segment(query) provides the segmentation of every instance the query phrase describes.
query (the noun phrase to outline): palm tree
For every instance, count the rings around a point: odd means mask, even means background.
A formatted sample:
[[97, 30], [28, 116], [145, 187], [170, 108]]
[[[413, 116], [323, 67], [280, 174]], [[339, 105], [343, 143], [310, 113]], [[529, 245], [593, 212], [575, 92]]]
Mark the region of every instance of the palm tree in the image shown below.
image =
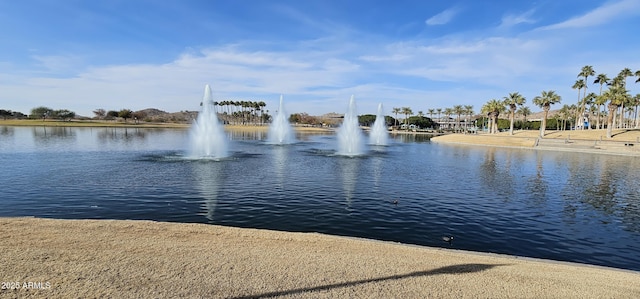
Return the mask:
[[635, 109], [635, 123], [634, 128], [639, 128], [639, 126], [638, 109], [640, 105], [640, 94], [636, 94], [633, 98], [633, 102]]
[[[580, 76], [584, 77], [585, 87], [584, 85], [583, 101], [586, 96], [587, 87], [588, 81], [588, 77], [590, 76], [594, 76], [595, 72], [592, 66], [589, 65], [585, 65], [587, 66], [582, 67], [581, 71], [578, 76]], [[580, 114], [584, 114], [586, 108], [586, 104], [582, 102], [582, 105], [578, 110]]]
[[264, 101], [260, 101], [258, 104], [260, 108], [260, 121], [261, 125], [264, 124], [264, 115], [263, 111], [265, 110], [266, 104]]
[[429, 114], [431, 120], [432, 118], [433, 120], [433, 114], [435, 113], [435, 109], [431, 108], [430, 110], [429, 108], [427, 113]]
[[527, 116], [531, 115], [532, 113], [532, 112], [529, 107], [525, 106], [518, 109], [518, 111], [516, 113], [523, 116], [524, 121], [523, 125], [523, 129], [527, 124]]
[[610, 139], [612, 136], [612, 130], [614, 125], [615, 117], [615, 112], [626, 100], [629, 96], [628, 92], [623, 85], [617, 85], [617, 84], [612, 86], [602, 95], [609, 99], [608, 110], [609, 108], [609, 113], [607, 123], [607, 132], [606, 137]]
[[452, 108], [445, 108], [444, 111], [444, 113], [447, 119], [447, 128], [450, 129], [450, 115], [454, 113]]
[[[572, 89], [577, 89], [578, 91], [578, 100], [577, 102], [579, 106], [581, 102], [581, 97], [580, 95], [582, 88], [585, 88], [585, 92], [586, 90], [586, 84], [584, 80], [582, 79], [578, 79], [580, 80], [576, 80], [576, 81], [572, 87]], [[577, 118], [576, 116], [576, 120], [575, 127], [577, 128], [579, 124], [578, 123], [578, 119], [580, 118], [579, 114]]]
[[[625, 79], [620, 76], [616, 76], [607, 84], [610, 90], [613, 87], [622, 87], [622, 89], [624, 84], [624, 80]], [[618, 106], [616, 106], [616, 110], [613, 111], [613, 116], [611, 116], [611, 113], [607, 113], [609, 117], [613, 117], [613, 119], [612, 123], [613, 127], [616, 127], [617, 111]], [[608, 102], [612, 93], [608, 93], [605, 91], [603, 94], [606, 98]], [[609, 104], [607, 104], [607, 109], [609, 109]]]
[[596, 97], [594, 104], [595, 103], [597, 106], [597, 112], [596, 129], [604, 129], [604, 122], [602, 122], [602, 128], [600, 120], [604, 114], [602, 109], [604, 109], [604, 107], [603, 107], [606, 103], [608, 99], [601, 94]]
[[[624, 68], [619, 74], [618, 76], [622, 78], [622, 83], [623, 88], [626, 88], [626, 78], [629, 77], [633, 76], [633, 75], [632, 71], [628, 68]], [[624, 100], [626, 101], [622, 101], [621, 105], [620, 122], [620, 128], [622, 128], [624, 123], [624, 104], [628, 101]]]
[[406, 115], [405, 116], [405, 124], [407, 127], [407, 131], [409, 127], [408, 119], [409, 121], [409, 116], [413, 114], [413, 112], [410, 107], [402, 107], [401, 110], [402, 114]]
[[463, 106], [461, 105], [454, 105], [452, 109], [453, 114], [455, 114], [457, 115], [456, 122], [456, 130], [459, 131], [460, 129], [460, 117], [463, 113]]
[[395, 124], [396, 128], [398, 124], [398, 119], [397, 121], [398, 115], [400, 112], [401, 111], [400, 108], [395, 107], [393, 108], [392, 109], [392, 113], [396, 114], [395, 115]]
[[440, 123], [441, 119], [441, 114], [443, 109], [441, 108], [437, 108], [436, 111], [438, 115], [438, 120]]
[[545, 133], [546, 124], [549, 110], [551, 105], [556, 104], [561, 102], [561, 97], [552, 90], [548, 91], [542, 91], [541, 96], [537, 96], [533, 99], [533, 103], [539, 107], [543, 109], [544, 113], [543, 120], [540, 129], [540, 137], [543, 138]]
[[522, 95], [517, 92], [513, 92], [508, 94], [508, 96], [503, 98], [503, 103], [504, 105], [509, 106], [510, 114], [510, 135], [513, 135], [513, 130], [515, 118], [515, 113], [517, 109], [518, 106], [523, 105], [526, 101], [526, 100]]
[[606, 74], [598, 74], [596, 78], [593, 83], [594, 84], [600, 84], [600, 94], [602, 94], [602, 89], [603, 85], [608, 83], [610, 80], [607, 76]]
[[[634, 73], [628, 68], [624, 68], [619, 74], [619, 76], [623, 77], [625, 80], [626, 81], [626, 78], [634, 76]], [[625, 83], [626, 86], [626, 82]]]
[[[603, 85], [608, 83], [610, 80], [607, 76], [606, 74], [602, 73], [597, 75], [596, 79], [594, 80], [593, 84], [600, 84], [600, 89], [599, 96], [603, 95], [602, 94], [602, 89]], [[604, 104], [606, 103], [606, 98], [603, 102], [601, 98], [597, 98], [595, 102], [598, 106], [598, 111], [596, 129], [600, 128], [599, 127], [601, 114], [600, 111], [601, 111], [600, 107], [605, 105]], [[604, 123], [603, 121], [603, 125], [604, 127]]]
[[563, 130], [560, 128], [563, 128], [566, 121], [568, 117], [569, 111], [569, 106], [565, 104], [561, 108], [557, 110], [554, 116], [558, 121], [558, 123], [562, 123], [562, 126], [557, 126], [557, 130]]
[[500, 113], [505, 110], [505, 106], [503, 102], [495, 99], [491, 99], [481, 108], [482, 112], [487, 114], [490, 120], [489, 131], [490, 134], [496, 134], [498, 130], [497, 125], [497, 119]]
[[465, 128], [464, 132], [466, 135], [467, 128], [471, 117], [474, 113], [473, 109], [473, 105], [465, 105], [463, 109], [466, 116], [465, 121]]
[[[590, 108], [595, 102], [598, 96], [594, 93], [592, 92], [588, 94], [587, 94], [583, 100], [585, 106], [585, 108], [588, 104]], [[591, 113], [588, 113], [588, 120], [587, 118], [588, 125], [588, 129], [591, 129]], [[593, 112], [594, 109], [590, 109], [590, 112]]]

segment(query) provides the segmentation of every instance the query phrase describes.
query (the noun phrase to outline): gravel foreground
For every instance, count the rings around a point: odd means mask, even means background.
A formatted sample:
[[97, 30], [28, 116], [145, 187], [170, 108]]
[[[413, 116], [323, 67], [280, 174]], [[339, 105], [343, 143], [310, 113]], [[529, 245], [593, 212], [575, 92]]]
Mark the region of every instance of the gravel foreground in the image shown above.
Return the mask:
[[236, 228], [202, 224], [186, 224], [145, 221], [98, 220], [64, 220], [29, 218], [0, 218], [0, 278], [3, 288], [0, 293], [3, 298], [313, 298], [640, 298], [640, 272], [584, 265], [416, 246], [387, 242], [331, 236], [314, 233], [296, 233]]

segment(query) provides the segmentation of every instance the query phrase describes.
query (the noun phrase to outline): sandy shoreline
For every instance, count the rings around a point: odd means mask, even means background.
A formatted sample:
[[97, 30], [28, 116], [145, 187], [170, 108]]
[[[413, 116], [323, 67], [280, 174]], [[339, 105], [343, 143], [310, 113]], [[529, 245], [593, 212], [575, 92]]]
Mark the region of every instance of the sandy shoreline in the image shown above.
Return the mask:
[[20, 285], [19, 289], [0, 291], [0, 297], [65, 298], [71, 297], [150, 298], [186, 297], [191, 298], [342, 298], [346, 297], [369, 298], [637, 298], [640, 293], [640, 272], [556, 262], [415, 246], [310, 233], [293, 233], [198, 224], [183, 224], [146, 221], [87, 220], [61, 220], [30, 218], [0, 218], [0, 278], [3, 283], [14, 281]]
[[511, 136], [508, 132], [503, 132], [496, 134], [450, 134], [431, 138], [432, 142], [436, 143], [457, 144], [465, 145], [522, 148], [540, 150], [567, 151], [604, 154], [634, 156], [640, 156], [640, 129], [613, 130], [613, 138], [609, 139], [606, 138], [606, 130], [561, 131], [547, 131], [544, 138], [539, 138], [539, 131], [517, 131]]

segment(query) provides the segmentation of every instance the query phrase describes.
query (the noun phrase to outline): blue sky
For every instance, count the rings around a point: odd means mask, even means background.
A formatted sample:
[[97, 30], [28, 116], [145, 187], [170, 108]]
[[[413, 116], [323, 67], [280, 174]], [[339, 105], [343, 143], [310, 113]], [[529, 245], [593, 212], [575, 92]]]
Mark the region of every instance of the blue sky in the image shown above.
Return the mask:
[[[375, 114], [378, 103], [382, 102], [388, 115], [393, 107], [411, 107], [414, 112], [457, 105], [473, 105], [476, 111], [491, 98], [501, 99], [515, 90], [524, 95], [533, 111], [540, 111], [530, 101], [544, 90], [555, 90], [568, 105], [577, 102], [577, 91], [571, 89], [583, 65], [592, 65], [596, 72], [613, 77], [623, 68], [640, 70], [640, 0], [627, 0], [457, 1], [347, 1], [343, 0], [277, 1], [116, 0], [106, 1], [0, 0], [0, 108], [28, 113], [34, 107], [45, 106], [55, 109], [69, 109], [81, 115], [93, 116], [92, 111], [99, 108], [108, 110], [156, 108], [170, 112], [199, 109], [205, 84], [211, 84], [215, 100], [262, 100], [274, 111], [281, 93], [289, 113], [306, 112], [314, 116], [330, 112], [345, 113], [351, 95], [355, 96], [359, 114]], [[640, 92], [639, 83], [628, 85], [632, 95]], [[589, 91], [597, 91], [599, 86], [589, 85]]]

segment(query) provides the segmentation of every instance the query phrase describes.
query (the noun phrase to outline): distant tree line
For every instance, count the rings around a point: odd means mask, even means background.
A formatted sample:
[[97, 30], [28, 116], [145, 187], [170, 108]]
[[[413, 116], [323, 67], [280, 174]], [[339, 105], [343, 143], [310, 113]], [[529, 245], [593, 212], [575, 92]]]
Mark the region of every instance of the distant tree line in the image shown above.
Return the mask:
[[[331, 118], [315, 116], [312, 116], [306, 113], [295, 113], [290, 115], [289, 122], [293, 124], [309, 125], [314, 126], [338, 126], [342, 121], [342, 117]], [[438, 126], [432, 119], [421, 115], [407, 117], [405, 121], [406, 125], [412, 124], [421, 128], [433, 128]], [[373, 126], [377, 116], [372, 114], [358, 115], [359, 125], [369, 127]], [[388, 127], [392, 127], [399, 122], [397, 119], [391, 116], [385, 116], [385, 125]]]
[[38, 119], [40, 118], [44, 120], [49, 119], [57, 119], [65, 121], [69, 121], [76, 116], [75, 112], [71, 111], [67, 109], [61, 109], [55, 110], [48, 107], [41, 106], [31, 109], [29, 116], [29, 118], [34, 119]]
[[122, 109], [118, 111], [112, 110], [107, 111], [107, 110], [100, 108], [93, 111], [95, 119], [106, 120], [113, 120], [118, 118], [122, 118], [126, 123], [128, 119], [133, 119], [136, 121], [144, 120], [146, 118], [146, 114], [141, 111], [134, 112], [129, 109]]
[[0, 109], [0, 117], [5, 120], [10, 119], [20, 119], [27, 118], [28, 116], [20, 112], [13, 111], [11, 110]]
[[226, 100], [224, 101], [214, 102], [214, 108], [221, 120], [227, 124], [240, 124], [244, 125], [253, 124], [262, 124], [270, 122], [269, 110], [265, 110], [266, 104], [264, 101], [236, 101]]

